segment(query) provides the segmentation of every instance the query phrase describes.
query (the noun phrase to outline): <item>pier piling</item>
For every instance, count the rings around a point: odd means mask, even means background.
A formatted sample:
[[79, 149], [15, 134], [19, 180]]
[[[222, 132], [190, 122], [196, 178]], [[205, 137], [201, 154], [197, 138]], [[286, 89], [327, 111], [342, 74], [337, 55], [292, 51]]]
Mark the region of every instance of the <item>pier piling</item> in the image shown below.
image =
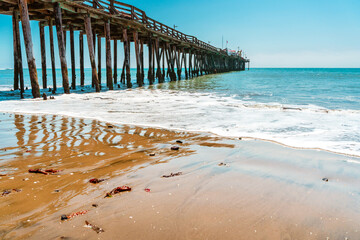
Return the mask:
[[58, 46], [60, 59], [62, 76], [63, 82], [64, 93], [68, 94], [70, 93], [68, 77], [68, 72], [66, 56], [66, 50], [65, 48], [66, 44], [64, 39], [64, 35], [62, 19], [62, 15], [60, 5], [59, 3], [55, 3], [54, 6], [55, 23], [57, 32]]
[[100, 92], [100, 88], [98, 78], [96, 67], [94, 52], [93, 38], [92, 34], [91, 24], [91, 20], [89, 15], [86, 15], [84, 19], [85, 31], [86, 31], [88, 46], [90, 60], [92, 71], [92, 77], [96, 91], [96, 92]]
[[128, 88], [130, 88], [132, 87], [130, 69], [130, 43], [128, 38], [127, 29], [123, 29], [123, 33], [124, 51], [124, 66], [126, 73], [126, 84]]
[[113, 63], [114, 63], [113, 71], [114, 69], [113, 80], [114, 84], [117, 84], [117, 76], [118, 78], [117, 74], [118, 76], [117, 71], [118, 70], [117, 67], [118, 69], [117, 62], [117, 39], [114, 39], [113, 42], [114, 59]]
[[[97, 37], [97, 45], [98, 67], [98, 81], [101, 87], [102, 70], [102, 65], [101, 58], [102, 60], [101, 49], [102, 46], [101, 41], [101, 37], [99, 34]], [[95, 41], [96, 37], [95, 30], [94, 33], [94, 50], [95, 48]], [[93, 79], [92, 83], [92, 87], [94, 87], [95, 81], [95, 79]], [[94, 54], [95, 56], [95, 51]]]
[[75, 48], [74, 35], [74, 31], [73, 26], [74, 25], [70, 24], [70, 39], [71, 57], [71, 64], [72, 78], [71, 89], [75, 90], [76, 88], [76, 78], [75, 61]]
[[113, 90], [113, 84], [112, 73], [111, 62], [112, 64], [111, 57], [111, 49], [110, 30], [110, 24], [109, 20], [107, 21], [106, 21], [104, 26], [105, 30], [106, 49], [106, 70], [107, 82], [107, 86], [109, 90]]
[[50, 18], [49, 23], [49, 30], [50, 46], [51, 62], [52, 70], [52, 74], [53, 86], [52, 93], [55, 93], [57, 89], [56, 79], [56, 75], [55, 58], [54, 42], [53, 35], [53, 22]]
[[80, 66], [80, 85], [83, 86], [84, 86], [85, 79], [84, 66], [84, 45], [83, 36], [83, 32], [80, 32], [79, 37], [79, 50]]
[[41, 55], [42, 71], [42, 81], [43, 89], [46, 89], [47, 87], [47, 71], [46, 62], [46, 55], [45, 38], [44, 27], [42, 22], [39, 22], [40, 38]]
[[15, 26], [18, 25], [17, 12], [15, 11], [13, 11], [12, 21], [13, 25], [13, 45], [14, 63], [14, 84], [13, 86], [14, 90], [20, 89], [19, 88], [19, 63], [18, 56], [19, 58], [18, 47], [18, 42], [17, 35], [18, 27]]
[[34, 98], [40, 98], [40, 88], [39, 86], [37, 72], [35, 60], [33, 53], [33, 46], [31, 32], [29, 16], [27, 4], [26, 0], [18, 0], [18, 2], [20, 13], [21, 22], [22, 24], [23, 34], [27, 59], [32, 90], [32, 94]]

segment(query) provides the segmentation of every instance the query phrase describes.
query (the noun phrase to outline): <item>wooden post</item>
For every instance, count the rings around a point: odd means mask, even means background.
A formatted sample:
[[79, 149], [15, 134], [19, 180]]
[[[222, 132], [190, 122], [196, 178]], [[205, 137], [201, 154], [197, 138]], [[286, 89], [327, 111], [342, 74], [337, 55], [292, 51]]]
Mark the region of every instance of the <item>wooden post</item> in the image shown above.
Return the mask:
[[[164, 46], [164, 50], [167, 64], [167, 77], [169, 77], [170, 69], [171, 69], [170, 62], [170, 58], [168, 48], [168, 43], [165, 42]], [[172, 81], [172, 80], [170, 76], [170, 81]]]
[[72, 82], [71, 87], [72, 89], [76, 89], [76, 79], [75, 62], [75, 54], [74, 31], [72, 24], [70, 24], [70, 38], [71, 56], [71, 62], [72, 78]]
[[110, 24], [109, 20], [105, 22], [104, 31], [105, 31], [106, 45], [106, 66], [107, 84], [109, 90], [113, 90], [112, 74], [111, 63], [111, 49], [110, 30]]
[[[125, 62], [126, 64], [125, 60], [124, 58], [124, 60], [122, 70], [120, 82], [124, 84], [125, 84]], [[124, 42], [124, 46], [125, 48], [125, 44]]]
[[152, 51], [152, 69], [151, 74], [152, 72], [152, 77], [151, 77], [154, 84], [155, 80], [155, 49], [154, 45], [155, 45], [153, 41], [152, 49], [153, 53]]
[[43, 89], [46, 89], [47, 87], [47, 82], [46, 59], [46, 53], [45, 38], [44, 27], [42, 22], [39, 22], [40, 37], [41, 53], [42, 72], [42, 81]]
[[175, 81], [177, 80], [176, 76], [175, 67], [175, 65], [178, 70], [178, 67], [176, 66], [177, 62], [177, 52], [176, 47], [177, 46], [173, 45], [171, 50], [171, 55], [172, 67], [172, 71], [171, 71], [173, 75], [173, 80]]
[[144, 45], [142, 40], [140, 40], [140, 55], [141, 71], [141, 80], [143, 86], [144, 84], [144, 56], [143, 51]]
[[198, 69], [200, 76], [204, 75], [202, 73], [202, 52], [199, 51], [198, 56]]
[[58, 44], [60, 59], [61, 67], [63, 82], [64, 93], [69, 94], [70, 92], [69, 88], [68, 73], [66, 57], [65, 45], [64, 38], [64, 34], [63, 30], [62, 21], [61, 9], [59, 4], [58, 2], [54, 4], [54, 9], [55, 21], [57, 32]]
[[204, 51], [203, 58], [203, 70], [205, 75], [208, 74], [208, 62], [207, 64], [208, 61], [207, 60], [208, 58], [206, 53]]
[[165, 50], [163, 45], [162, 48], [162, 55], [161, 53], [162, 57], [162, 75], [164, 81], [165, 78]]
[[181, 52], [180, 48], [178, 51], [174, 51], [177, 53], [177, 70], [178, 80], [181, 80], [182, 64], [181, 57], [183, 56], [180, 56]]
[[26, 0], [18, 0], [18, 3], [19, 7], [22, 26], [26, 52], [29, 71], [32, 89], [32, 94], [34, 98], [39, 98], [40, 96], [40, 90], [38, 80], [36, 65], [34, 56], [33, 55], [33, 46], [31, 32], [29, 17], [27, 4]]
[[17, 32], [15, 31], [19, 28], [16, 28], [16, 24], [18, 24], [17, 19], [17, 12], [15, 11], [13, 11], [12, 19], [13, 29], [13, 46], [14, 64], [14, 90], [20, 89], [19, 88], [19, 62], [18, 58], [19, 54], [18, 53]]
[[139, 50], [140, 52], [139, 45], [138, 32], [134, 30], [133, 37], [135, 48], [135, 56], [137, 65], [137, 69], [136, 78], [138, 86], [142, 86], [141, 75], [141, 68], [140, 57]]
[[[176, 54], [176, 48], [177, 47], [173, 46], [174, 47], [168, 46], [169, 59], [170, 67], [170, 77], [171, 81], [176, 81], [175, 64]], [[175, 49], [175, 52], [172, 51], [174, 51]]]
[[84, 86], [85, 77], [84, 70], [84, 45], [83, 36], [83, 32], [80, 32], [79, 39], [80, 60], [80, 85], [83, 86]]
[[123, 29], [124, 48], [125, 57], [124, 59], [124, 63], [126, 70], [126, 83], [128, 88], [131, 88], [132, 86], [131, 80], [130, 67], [130, 44], [127, 33], [127, 29]]
[[95, 29], [92, 30], [93, 32], [92, 31], [93, 35], [93, 42], [94, 52], [94, 56], [97, 54], [95, 52], [97, 39]]
[[152, 72], [153, 66], [152, 67], [153, 62], [152, 60], [153, 56], [153, 52], [152, 48], [153, 48], [152, 44], [152, 40], [150, 36], [149, 38], [148, 47], [149, 64], [148, 72], [148, 76], [149, 84], [152, 85], [153, 83], [153, 81], [152, 76], [153, 76]]
[[188, 58], [189, 64], [189, 78], [192, 78], [193, 77], [192, 66], [192, 53], [190, 48], [189, 50], [189, 60]]
[[63, 30], [64, 28], [63, 33], [64, 45], [65, 51], [66, 53], [67, 39], [67, 31], [65, 30], [65, 26], [63, 26]]
[[19, 15], [17, 11], [14, 11], [13, 15], [15, 18], [15, 24], [14, 28], [16, 44], [17, 52], [17, 65], [18, 75], [20, 78], [20, 94], [21, 98], [24, 98], [23, 94], [24, 92], [24, 82], [23, 73], [22, 58], [22, 54], [20, 42], [19, 20]]
[[53, 35], [53, 24], [51, 19], [49, 19], [49, 28], [50, 44], [51, 62], [52, 67], [52, 71], [53, 87], [52, 93], [55, 93], [57, 89], [56, 79], [56, 75], [55, 58], [54, 42]]
[[[167, 53], [167, 60], [169, 76], [170, 77], [170, 81], [176, 81], [176, 76], [174, 72], [175, 72], [174, 67], [175, 67], [174, 64], [174, 60], [172, 52], [172, 48], [169, 44], [165, 44], [168, 46], [166, 47]], [[174, 77], [175, 75], [175, 79]]]
[[99, 34], [98, 33], [97, 39], [97, 43], [98, 59], [98, 79], [100, 86], [101, 84], [102, 69], [101, 58], [101, 38]]
[[87, 37], [88, 47], [89, 51], [89, 55], [91, 64], [92, 72], [92, 78], [94, 79], [94, 83], [96, 91], [96, 92], [100, 92], [100, 87], [99, 83], [98, 78], [96, 67], [94, 52], [93, 39], [91, 25], [91, 21], [90, 16], [86, 15], [84, 21], [85, 25], [85, 29]]
[[197, 77], [199, 76], [199, 73], [198, 70], [199, 72], [198, 67], [198, 53], [199, 52], [195, 51], [194, 56], [194, 70]]
[[155, 41], [155, 53], [157, 65], [157, 72], [156, 74], [158, 78], [158, 82], [160, 83], [163, 82], [163, 78], [161, 68], [161, 59], [159, 47], [159, 38], [156, 38]]
[[199, 50], [198, 55], [197, 61], [198, 65], [198, 71], [200, 76], [202, 76], [202, 63], [201, 65], [202, 59], [202, 54]]
[[187, 50], [183, 49], [183, 59], [185, 74], [185, 78], [187, 81], [188, 77], [188, 73], [187, 66], [186, 61], [187, 63], [186, 58], [186, 51]]
[[196, 71], [196, 52], [194, 49], [193, 58], [193, 62], [192, 62], [193, 64], [192, 68], [193, 76], [194, 78]]
[[117, 84], [117, 76], [118, 78], [117, 70], [118, 66], [117, 65], [117, 39], [114, 39], [113, 42], [114, 50], [113, 48], [114, 52], [114, 72], [113, 76], [114, 84]]

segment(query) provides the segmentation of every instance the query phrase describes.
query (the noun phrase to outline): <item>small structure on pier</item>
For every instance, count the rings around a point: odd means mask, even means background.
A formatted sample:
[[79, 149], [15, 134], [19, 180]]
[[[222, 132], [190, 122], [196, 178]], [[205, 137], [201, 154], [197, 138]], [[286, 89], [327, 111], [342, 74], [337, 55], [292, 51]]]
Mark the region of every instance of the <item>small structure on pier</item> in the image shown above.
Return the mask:
[[[20, 42], [19, 21], [21, 21], [33, 96], [35, 98], [40, 97], [40, 88], [37, 75], [37, 71], [33, 51], [33, 38], [29, 21], [34, 20], [39, 22], [40, 33], [42, 76], [42, 87], [47, 88], [45, 37], [44, 28], [49, 26], [49, 34], [53, 87], [52, 92], [57, 91], [56, 81], [54, 40], [53, 26], [56, 26], [56, 33], [64, 93], [70, 93], [70, 87], [76, 89], [74, 31], [80, 31], [79, 37], [80, 75], [80, 85], [84, 85], [84, 34], [86, 36], [92, 72], [92, 85], [99, 93], [101, 81], [101, 38], [105, 38], [106, 64], [106, 85], [111, 91], [118, 80], [117, 48], [118, 40], [124, 44], [124, 59], [120, 76], [120, 82], [126, 83], [127, 87], [132, 87], [130, 71], [130, 42], [134, 42], [137, 74], [136, 78], [138, 86], [143, 86], [145, 77], [144, 66], [144, 45], [148, 46], [148, 69], [147, 76], [149, 84], [153, 84], [157, 78], [159, 83], [164, 82], [166, 74], [173, 81], [180, 80], [184, 69], [186, 79], [205, 74], [245, 70], [245, 64], [250, 61], [238, 55], [231, 55], [222, 50], [163, 24], [147, 16], [145, 12], [133, 6], [113, 0], [63, 0], [59, 1], [49, 0], [0, 0], [0, 14], [12, 15], [13, 21], [14, 57], [14, 89], [20, 89], [21, 95], [24, 90], [24, 82]], [[71, 84], [68, 75], [68, 64], [66, 56], [66, 33], [70, 31], [71, 75]], [[97, 45], [98, 56], [96, 67], [95, 50], [96, 41]], [[113, 41], [113, 57], [111, 51], [111, 41]], [[165, 61], [167, 68], [165, 73]]]

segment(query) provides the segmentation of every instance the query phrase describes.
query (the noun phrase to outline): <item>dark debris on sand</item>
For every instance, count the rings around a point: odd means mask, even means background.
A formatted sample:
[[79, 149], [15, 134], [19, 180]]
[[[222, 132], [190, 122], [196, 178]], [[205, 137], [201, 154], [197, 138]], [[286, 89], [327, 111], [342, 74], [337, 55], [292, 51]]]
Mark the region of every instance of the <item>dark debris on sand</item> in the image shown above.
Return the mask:
[[3, 190], [2, 194], [1, 195], [1, 196], [5, 196], [8, 195], [13, 192], [20, 192], [23, 190], [19, 189], [13, 188], [15, 189], [7, 189]]
[[44, 169], [46, 170], [40, 169], [29, 169], [28, 172], [31, 173], [38, 173], [46, 175], [50, 174], [54, 174], [59, 172], [62, 170], [48, 169]]
[[182, 172], [178, 172], [176, 173], [171, 173], [168, 175], [164, 175], [161, 177], [165, 178], [168, 178], [182, 175]]

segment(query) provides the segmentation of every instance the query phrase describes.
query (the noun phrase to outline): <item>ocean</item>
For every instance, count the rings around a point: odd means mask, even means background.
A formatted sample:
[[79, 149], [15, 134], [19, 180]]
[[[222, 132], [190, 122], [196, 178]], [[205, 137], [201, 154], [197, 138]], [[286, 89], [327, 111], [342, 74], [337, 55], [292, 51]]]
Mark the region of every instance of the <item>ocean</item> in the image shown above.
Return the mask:
[[[86, 86], [82, 88], [78, 87], [69, 95], [58, 94], [55, 100], [47, 101], [31, 99], [30, 90], [26, 91], [26, 100], [18, 100], [19, 91], [11, 91], [13, 78], [12, 70], [0, 70], [0, 112], [8, 112], [46, 114], [60, 114], [75, 117], [91, 118], [114, 123], [138, 125], [199, 132], [206, 132], [220, 136], [242, 138], [248, 137], [273, 141], [293, 147], [325, 150], [345, 154], [360, 156], [360, 69], [320, 69], [254, 68], [247, 71], [210, 75], [190, 79], [136, 88], [135, 80], [136, 72], [132, 69], [134, 89], [126, 89], [125, 86], [115, 87], [115, 91], [105, 91], [105, 70], [102, 71], [103, 92], [97, 94], [90, 88], [91, 70], [86, 68]], [[57, 80], [61, 87], [61, 73], [58, 69]], [[27, 74], [25, 70], [25, 86], [30, 86]], [[51, 69], [48, 73], [49, 88], [51, 86]], [[39, 71], [39, 82], [41, 82], [41, 71]], [[80, 74], [77, 70], [78, 82]], [[119, 69], [118, 74], [120, 78], [121, 71]]]

